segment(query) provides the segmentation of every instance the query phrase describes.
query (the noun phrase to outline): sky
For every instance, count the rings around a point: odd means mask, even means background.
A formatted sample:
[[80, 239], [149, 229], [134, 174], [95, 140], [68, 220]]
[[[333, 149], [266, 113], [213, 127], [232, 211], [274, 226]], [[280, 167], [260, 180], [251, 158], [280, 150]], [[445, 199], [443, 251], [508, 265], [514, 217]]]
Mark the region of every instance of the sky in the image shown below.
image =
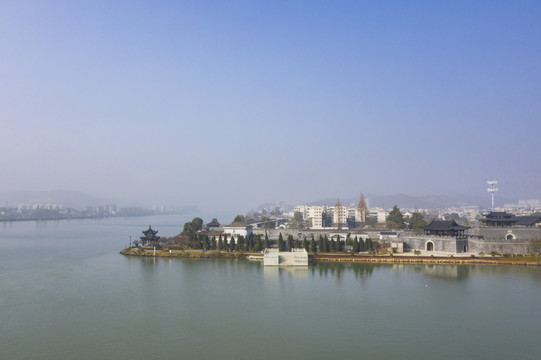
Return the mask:
[[97, 1], [1, 1], [0, 6], [0, 192], [62, 189], [81, 191], [97, 196], [175, 206], [194, 204], [205, 210], [250, 209], [262, 203], [280, 200], [293, 204], [331, 197], [356, 197], [359, 193], [425, 195], [449, 193], [488, 196], [486, 180], [499, 180], [499, 195], [519, 199], [541, 199], [541, 141], [541, 1]]

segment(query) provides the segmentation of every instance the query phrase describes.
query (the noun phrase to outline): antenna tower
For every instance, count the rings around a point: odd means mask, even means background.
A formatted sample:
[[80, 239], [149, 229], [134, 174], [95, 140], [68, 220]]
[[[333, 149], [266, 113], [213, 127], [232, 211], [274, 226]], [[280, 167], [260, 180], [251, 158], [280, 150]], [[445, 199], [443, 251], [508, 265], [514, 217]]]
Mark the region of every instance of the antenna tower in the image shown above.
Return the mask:
[[492, 197], [492, 206], [491, 211], [494, 212], [494, 193], [498, 191], [499, 189], [495, 187], [498, 183], [498, 181], [492, 180], [491, 181], [487, 181], [487, 183], [489, 186], [487, 190], [487, 191], [491, 193]]

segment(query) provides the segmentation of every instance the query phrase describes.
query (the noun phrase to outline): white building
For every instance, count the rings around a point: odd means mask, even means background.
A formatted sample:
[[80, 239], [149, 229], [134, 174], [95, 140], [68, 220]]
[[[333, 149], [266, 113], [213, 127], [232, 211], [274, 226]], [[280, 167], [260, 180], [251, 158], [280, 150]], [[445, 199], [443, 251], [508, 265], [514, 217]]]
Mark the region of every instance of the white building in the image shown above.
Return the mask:
[[239, 236], [243, 236], [245, 238], [249, 237], [252, 233], [252, 226], [242, 222], [234, 222], [228, 225], [223, 226], [223, 231], [227, 236], [227, 242], [230, 243], [233, 238], [236, 244]]
[[333, 210], [333, 227], [343, 228], [347, 228], [348, 207], [342, 206], [339, 200], [338, 200]]
[[317, 205], [313, 205], [308, 207], [307, 216], [307, 220], [311, 220], [312, 224], [311, 228], [315, 229], [319, 229], [323, 228], [323, 214], [326, 210], [326, 207]]
[[385, 223], [386, 221], [386, 213], [384, 209], [382, 208], [372, 208], [369, 213], [370, 215], [371, 216], [376, 218], [378, 223]]

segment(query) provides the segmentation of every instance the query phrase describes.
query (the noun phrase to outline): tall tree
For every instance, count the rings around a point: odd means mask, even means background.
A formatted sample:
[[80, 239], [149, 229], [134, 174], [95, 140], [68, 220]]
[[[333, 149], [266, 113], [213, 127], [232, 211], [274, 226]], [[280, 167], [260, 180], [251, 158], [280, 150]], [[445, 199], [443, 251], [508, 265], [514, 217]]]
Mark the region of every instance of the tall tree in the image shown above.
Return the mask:
[[304, 227], [304, 221], [302, 213], [301, 213], [298, 211], [297, 210], [294, 214], [292, 222], [292, 227], [296, 229], [303, 229]]
[[352, 252], [354, 253], [358, 253], [360, 250], [360, 245], [357, 236], [354, 237], [352, 244]]
[[294, 247], [294, 240], [292, 235], [288, 235], [287, 242], [287, 251], [291, 252]]
[[265, 232], [264, 243], [264, 248], [270, 248], [270, 244], [267, 232]]
[[408, 220], [409, 224], [409, 228], [413, 230], [417, 233], [422, 233], [423, 229], [427, 226], [427, 222], [424, 218], [422, 214], [418, 212], [414, 212]]
[[196, 217], [190, 222], [186, 222], [184, 225], [182, 233], [188, 236], [188, 237], [192, 236], [202, 229], [203, 221], [201, 218]]
[[244, 223], [245, 221], [245, 216], [238, 214], [240, 215], [238, 215], [234, 218], [233, 222], [240, 222]]
[[317, 251], [317, 247], [313, 234], [312, 234], [310, 242], [310, 250], [314, 253], [318, 252]]
[[403, 215], [397, 205], [394, 205], [387, 218], [387, 225], [389, 229], [403, 229], [405, 226], [404, 218]]
[[368, 237], [365, 241], [365, 251], [371, 251], [373, 246], [371, 238]]
[[279, 233], [278, 242], [278, 247], [279, 251], [285, 251], [285, 245], [281, 232]]
[[218, 250], [223, 250], [223, 240], [221, 235], [220, 234], [217, 245]]
[[326, 234], [324, 237], [324, 247], [326, 252], [329, 252], [330, 251], [330, 247], [329, 240]]
[[254, 244], [252, 251], [257, 252], [261, 251], [262, 249], [261, 235], [255, 235]]
[[322, 235], [319, 236], [318, 247], [318, 251], [320, 252], [324, 252], [326, 251], [325, 247], [325, 243], [324, 239]]

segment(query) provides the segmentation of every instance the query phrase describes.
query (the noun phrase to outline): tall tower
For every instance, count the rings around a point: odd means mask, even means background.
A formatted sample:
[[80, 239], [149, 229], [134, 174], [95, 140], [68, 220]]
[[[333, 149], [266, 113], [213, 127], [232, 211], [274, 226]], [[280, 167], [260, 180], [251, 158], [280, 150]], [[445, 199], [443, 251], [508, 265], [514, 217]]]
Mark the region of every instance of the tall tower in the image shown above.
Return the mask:
[[498, 181], [492, 180], [491, 181], [487, 181], [487, 183], [489, 186], [487, 190], [487, 191], [491, 193], [492, 197], [492, 204], [491, 211], [494, 212], [494, 193], [498, 191], [499, 189], [494, 186], [498, 184]]
[[364, 199], [364, 194], [361, 193], [360, 200], [356, 209], [355, 216], [355, 221], [359, 223], [364, 223], [366, 220], [366, 215], [368, 211], [368, 209], [365, 198]]

